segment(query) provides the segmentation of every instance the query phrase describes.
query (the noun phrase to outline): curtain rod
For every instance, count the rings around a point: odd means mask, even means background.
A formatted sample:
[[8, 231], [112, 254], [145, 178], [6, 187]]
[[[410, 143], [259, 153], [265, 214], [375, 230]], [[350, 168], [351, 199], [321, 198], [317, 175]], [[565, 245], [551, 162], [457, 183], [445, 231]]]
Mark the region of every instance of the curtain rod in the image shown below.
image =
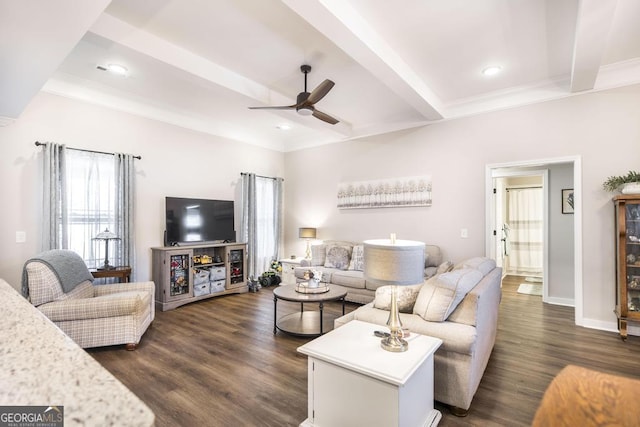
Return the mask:
[[540, 186], [526, 186], [524, 187], [508, 187], [507, 186], [506, 191], [514, 190], [527, 189], [541, 189], [544, 187]]
[[[257, 177], [262, 178], [275, 180], [278, 179], [278, 178], [265, 176], [253, 174]], [[241, 175], [250, 175], [250, 173], [242, 172], [241, 171]], [[281, 179], [284, 181], [284, 179], [283, 178], [279, 178]]]
[[[105, 152], [92, 150], [67, 147], [67, 149], [71, 150], [80, 151], [99, 154], [114, 155], [115, 155], [115, 153]], [[45, 146], [46, 144], [47, 143], [42, 143], [36, 140], [35, 145], [38, 146]], [[133, 158], [140, 160], [141, 160], [141, 156], [133, 156]]]

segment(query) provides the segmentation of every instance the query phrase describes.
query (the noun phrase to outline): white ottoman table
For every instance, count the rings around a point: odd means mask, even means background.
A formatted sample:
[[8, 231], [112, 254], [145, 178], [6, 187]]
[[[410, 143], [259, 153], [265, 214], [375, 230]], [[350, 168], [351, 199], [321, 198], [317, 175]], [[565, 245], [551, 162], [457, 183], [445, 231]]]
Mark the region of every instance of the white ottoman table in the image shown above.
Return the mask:
[[377, 325], [354, 320], [298, 348], [298, 352], [308, 355], [308, 418], [300, 425], [307, 427], [345, 427], [350, 426], [411, 427], [436, 426], [441, 418], [440, 412], [434, 409], [433, 378], [433, 355], [442, 343], [441, 339], [414, 334], [406, 339], [409, 343], [408, 351], [400, 353], [389, 352], [381, 348], [380, 339], [374, 335], [374, 331], [387, 329]]

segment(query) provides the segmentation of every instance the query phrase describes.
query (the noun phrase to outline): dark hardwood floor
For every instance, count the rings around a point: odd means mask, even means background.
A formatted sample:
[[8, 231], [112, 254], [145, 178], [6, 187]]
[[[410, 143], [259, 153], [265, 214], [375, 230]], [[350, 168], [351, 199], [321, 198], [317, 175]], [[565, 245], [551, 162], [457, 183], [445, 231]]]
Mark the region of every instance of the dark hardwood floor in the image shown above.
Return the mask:
[[[307, 417], [307, 357], [297, 353], [295, 349], [309, 340], [280, 333], [273, 335], [273, 304], [272, 287], [258, 292], [214, 298], [191, 304], [166, 312], [157, 312], [154, 323], [143, 337], [138, 350], [131, 352], [121, 346], [93, 349], [88, 352], [147, 404], [156, 415], [156, 426], [296, 426]], [[617, 334], [573, 326], [573, 308], [543, 304], [540, 297], [516, 293], [521, 278], [507, 277], [504, 281], [497, 341], [487, 368], [467, 417], [459, 418], [450, 414], [444, 405], [435, 405], [444, 414], [439, 426], [525, 426], [530, 424], [543, 394], [550, 381], [568, 363], [634, 378], [640, 378], [640, 337], [631, 337], [624, 343]], [[278, 314], [298, 310], [299, 304], [278, 302]], [[338, 314], [341, 307], [338, 303], [325, 304], [325, 310]], [[347, 304], [347, 312], [358, 307], [354, 304]]]

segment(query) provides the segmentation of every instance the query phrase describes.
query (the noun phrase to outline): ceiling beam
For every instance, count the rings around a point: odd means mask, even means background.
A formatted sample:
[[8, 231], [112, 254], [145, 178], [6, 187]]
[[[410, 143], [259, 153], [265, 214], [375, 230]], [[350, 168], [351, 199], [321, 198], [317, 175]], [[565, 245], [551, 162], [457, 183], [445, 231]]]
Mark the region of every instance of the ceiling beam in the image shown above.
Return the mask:
[[439, 120], [443, 118], [443, 105], [437, 96], [425, 83], [377, 33], [347, 1], [341, 0], [281, 0], [289, 7], [377, 78], [385, 84], [428, 120]]
[[[259, 106], [278, 105], [288, 105], [294, 103], [293, 100], [261, 84], [196, 54], [145, 31], [131, 25], [108, 14], [104, 13], [90, 30], [93, 33], [122, 45], [135, 51], [151, 57], [194, 76], [248, 97]], [[287, 110], [270, 110], [269, 112], [306, 127], [327, 131], [327, 126], [322, 122], [294, 114]], [[342, 121], [328, 129], [341, 137], [347, 137], [351, 135], [351, 125]]]
[[263, 103], [275, 102], [279, 104], [290, 102], [291, 100], [227, 68], [221, 66], [152, 34], [138, 28], [104, 12], [90, 30], [93, 33], [186, 72]]
[[7, 124], [18, 117], [92, 25], [109, 4], [111, 0], [98, 0], [86, 2], [80, 2], [73, 0], [59, 0], [54, 2], [12, 1], [3, 1], [0, 16], [0, 38], [2, 45], [0, 52], [0, 61], [1, 67], [0, 84], [0, 125]]
[[580, 0], [576, 25], [571, 76], [571, 92], [578, 92], [594, 88], [605, 49], [607, 45], [609, 32], [612, 26], [617, 0]]

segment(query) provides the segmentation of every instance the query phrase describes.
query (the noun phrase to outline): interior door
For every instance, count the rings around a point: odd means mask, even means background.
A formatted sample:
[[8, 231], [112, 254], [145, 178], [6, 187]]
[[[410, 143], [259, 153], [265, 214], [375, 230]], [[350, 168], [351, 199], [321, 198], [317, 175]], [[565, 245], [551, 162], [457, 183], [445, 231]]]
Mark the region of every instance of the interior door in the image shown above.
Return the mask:
[[506, 274], [509, 267], [510, 239], [510, 227], [506, 220], [506, 195], [507, 179], [522, 177], [540, 176], [542, 178], [543, 196], [543, 269], [542, 273], [543, 281], [543, 302], [548, 298], [548, 290], [547, 286], [548, 276], [548, 169], [517, 168], [491, 169], [487, 184], [492, 186], [491, 206], [487, 210], [488, 218], [487, 222], [489, 226], [487, 244], [487, 251], [497, 264], [503, 267], [503, 274]]

